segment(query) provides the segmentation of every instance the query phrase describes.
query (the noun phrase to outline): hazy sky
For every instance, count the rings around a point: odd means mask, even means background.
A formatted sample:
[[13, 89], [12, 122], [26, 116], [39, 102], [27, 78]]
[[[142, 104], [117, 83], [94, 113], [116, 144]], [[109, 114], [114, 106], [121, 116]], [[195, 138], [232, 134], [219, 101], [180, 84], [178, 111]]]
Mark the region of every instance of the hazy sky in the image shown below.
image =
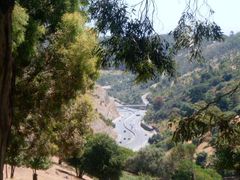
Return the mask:
[[[231, 30], [235, 32], [235, 33], [240, 31], [240, 0], [208, 0], [208, 3], [212, 8], [215, 12], [213, 16], [213, 20], [219, 25], [220, 25], [224, 33], [228, 35]], [[185, 8], [185, 6], [186, 0], [155, 0], [157, 8], [157, 15], [155, 15], [154, 19], [155, 23], [155, 27], [159, 33], [167, 33], [175, 27], [176, 27], [178, 21], [180, 17], [182, 12]], [[135, 4], [141, 0], [125, 0], [127, 1], [129, 5]]]

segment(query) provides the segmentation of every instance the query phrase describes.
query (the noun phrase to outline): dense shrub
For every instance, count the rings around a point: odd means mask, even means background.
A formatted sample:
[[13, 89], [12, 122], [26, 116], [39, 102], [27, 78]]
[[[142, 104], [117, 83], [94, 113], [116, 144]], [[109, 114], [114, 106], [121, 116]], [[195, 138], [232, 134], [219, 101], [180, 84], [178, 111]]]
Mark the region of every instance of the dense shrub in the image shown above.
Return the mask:
[[140, 174], [142, 173], [151, 175], [156, 176], [160, 176], [160, 178], [163, 174], [163, 167], [164, 169], [163, 161], [164, 151], [159, 148], [153, 146], [149, 146], [151, 147], [148, 147], [139, 151], [134, 157], [130, 158], [126, 164], [126, 168], [125, 169], [130, 172]]
[[82, 162], [82, 170], [83, 170], [89, 174], [99, 178], [100, 179], [118, 179], [120, 176], [124, 161], [126, 156], [126, 152], [122, 152], [124, 151], [117, 145], [115, 141], [108, 136], [104, 134], [96, 134], [88, 140], [83, 154], [81, 164]]
[[226, 81], [230, 81], [232, 78], [233, 77], [232, 74], [228, 73], [223, 75], [223, 79]]
[[198, 166], [192, 162], [188, 160], [184, 160], [180, 162], [179, 165], [176, 170], [172, 178], [174, 180], [190, 180], [194, 179], [199, 180], [221, 180], [222, 178], [215, 170], [209, 169], [204, 169], [199, 166]]
[[205, 95], [203, 94], [207, 92], [209, 88], [208, 84], [201, 84], [197, 85], [193, 87], [189, 90], [189, 94], [188, 94], [191, 99], [191, 102], [194, 103], [199, 102], [197, 101], [203, 100], [204, 96]]
[[164, 102], [163, 97], [159, 96], [158, 96], [154, 98], [153, 103], [153, 107], [155, 110], [159, 110], [164, 104]]

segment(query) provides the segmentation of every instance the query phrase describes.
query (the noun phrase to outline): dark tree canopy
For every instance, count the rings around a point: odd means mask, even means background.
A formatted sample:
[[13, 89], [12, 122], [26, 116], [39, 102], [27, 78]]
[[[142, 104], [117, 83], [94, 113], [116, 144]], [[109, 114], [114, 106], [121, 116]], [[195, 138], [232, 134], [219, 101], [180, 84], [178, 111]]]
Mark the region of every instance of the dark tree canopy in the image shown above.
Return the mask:
[[130, 18], [128, 13], [126, 4], [122, 1], [113, 0], [109, 1], [103, 0], [105, 1], [91, 1], [90, 8], [91, 18], [96, 20], [96, 24], [97, 28], [101, 33], [106, 34], [110, 34], [110, 36], [105, 37], [102, 42], [103, 47], [102, 51], [104, 59], [103, 64], [113, 64], [117, 66], [124, 65], [126, 69], [131, 71], [137, 75], [137, 81], [145, 81], [151, 79], [155, 77], [159, 74], [166, 73], [173, 76], [174, 70], [174, 62], [170, 53], [169, 48], [169, 44], [156, 33], [152, 27], [152, 23], [148, 17], [146, 17], [143, 19], [134, 19]]
[[204, 41], [213, 40], [222, 40], [223, 34], [219, 26], [214, 22], [212, 22], [207, 19], [202, 20], [198, 18], [197, 9], [194, 10], [195, 6], [199, 4], [197, 0], [192, 4], [190, 0], [187, 4], [187, 7], [184, 12], [178, 23], [178, 26], [171, 33], [174, 39], [174, 43], [171, 44], [155, 31], [153, 27], [153, 20], [149, 8], [154, 1], [139, 1], [144, 7], [139, 18], [132, 18], [129, 14], [133, 13], [127, 11], [128, 6], [126, 4], [124, 0], [102, 0], [104, 1], [91, 0], [89, 11], [91, 15], [91, 18], [95, 20], [97, 28], [100, 32], [108, 35], [102, 41], [103, 48], [101, 52], [104, 58], [103, 64], [113, 64], [117, 66], [124, 64], [125, 68], [131, 71], [137, 75], [136, 81], [145, 81], [156, 77], [160, 74], [165, 74], [173, 76], [175, 71], [175, 65], [174, 56], [179, 50], [186, 49], [190, 49], [190, 59], [201, 58], [201, 46]]
[[96, 134], [96, 135], [90, 138], [87, 143], [84, 152], [82, 156], [82, 170], [101, 179], [117, 179], [120, 177], [123, 164], [124, 160], [124, 155], [122, 151], [115, 141], [105, 134]]

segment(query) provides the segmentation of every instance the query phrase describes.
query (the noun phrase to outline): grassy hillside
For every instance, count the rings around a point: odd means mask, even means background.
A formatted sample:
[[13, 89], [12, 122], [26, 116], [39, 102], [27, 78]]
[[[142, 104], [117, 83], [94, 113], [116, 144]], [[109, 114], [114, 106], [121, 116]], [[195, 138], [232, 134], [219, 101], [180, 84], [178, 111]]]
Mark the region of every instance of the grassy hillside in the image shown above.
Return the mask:
[[[214, 42], [210, 44], [206, 44], [206, 48], [202, 51], [205, 59], [200, 62], [189, 62], [187, 52], [183, 51], [181, 52], [175, 57], [176, 61], [176, 78], [172, 78], [170, 81], [166, 76], [163, 80], [162, 76], [155, 80], [146, 83], [138, 84], [134, 83], [135, 77], [133, 74], [120, 71], [111, 70], [109, 71], [102, 71], [101, 76], [98, 81], [99, 85], [106, 86], [111, 85], [111, 89], [108, 91], [110, 96], [112, 96], [128, 104], [138, 104], [142, 103], [141, 96], [142, 95], [151, 89], [150, 86], [155, 83], [159, 82], [159, 87], [153, 90], [153, 95], [151, 99], [159, 95], [167, 97], [169, 91], [178, 94], [180, 97], [178, 90], [183, 92], [188, 90], [190, 86], [194, 86], [201, 83], [207, 83], [205, 82], [200, 82], [198, 77], [204, 74], [211, 74], [210, 80], [218, 81], [222, 81], [221, 76], [222, 75], [232, 71], [232, 70], [237, 71], [237, 65], [240, 52], [240, 33], [227, 37], [226, 35], [224, 42]], [[175, 97], [167, 98], [175, 101], [177, 97], [173, 96]], [[238, 75], [234, 74], [232, 75], [235, 77]]]
[[116, 71], [112, 70], [110, 71], [103, 71], [101, 72], [101, 76], [98, 81], [99, 84], [103, 86], [108, 86], [109, 84], [112, 88], [108, 90], [109, 95], [114, 97], [127, 104], [140, 104], [142, 103], [141, 96], [146, 92], [147, 92], [149, 87], [157, 81], [150, 81], [146, 83], [136, 84], [135, 80], [135, 76], [132, 74], [121, 71]]
[[[222, 55], [218, 54], [219, 59], [209, 59], [207, 63], [204, 66], [196, 68], [194, 70], [187, 73], [172, 81], [163, 80], [156, 88], [151, 90], [152, 94], [149, 98], [152, 105], [150, 106], [145, 120], [149, 122], [157, 122], [171, 118], [171, 116], [179, 115], [182, 116], [187, 116], [193, 113], [195, 105], [201, 103], [207, 103], [211, 101], [216, 97], [220, 96], [234, 88], [238, 84], [240, 80], [240, 52], [236, 52], [236, 47], [227, 51], [222, 51], [222, 47], [227, 47], [231, 43], [228, 41], [233, 40], [232, 36], [230, 39], [226, 39], [226, 44], [222, 43], [217, 45], [208, 45], [212, 48], [207, 48], [208, 54], [206, 55], [215, 54], [216, 51], [224, 53]], [[234, 95], [223, 98], [217, 103], [217, 107], [218, 107], [223, 111], [232, 111], [238, 114], [240, 113], [240, 92], [236, 92]], [[237, 40], [234, 38], [234, 42]], [[239, 45], [240, 43], [240, 37], [239, 40]]]

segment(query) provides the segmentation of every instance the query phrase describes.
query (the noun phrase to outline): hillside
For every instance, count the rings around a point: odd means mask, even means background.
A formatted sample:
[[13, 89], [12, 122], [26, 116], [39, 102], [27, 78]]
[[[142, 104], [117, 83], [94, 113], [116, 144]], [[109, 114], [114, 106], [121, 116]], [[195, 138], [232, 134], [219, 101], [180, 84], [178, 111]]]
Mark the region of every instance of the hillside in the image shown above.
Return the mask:
[[91, 123], [91, 128], [92, 128], [94, 133], [105, 133], [115, 139], [117, 136], [116, 132], [114, 131], [112, 126], [111, 125], [111, 121], [119, 116], [118, 112], [116, 108], [114, 100], [109, 96], [105, 89], [98, 85], [96, 85], [93, 92], [92, 93], [92, 100], [95, 110], [97, 114], [96, 119], [92, 122]]
[[[195, 105], [199, 103], [206, 103], [212, 101], [216, 97], [231, 90], [239, 83], [240, 79], [240, 52], [232, 52], [228, 56], [224, 56], [220, 59], [213, 61], [210, 60], [210, 63], [200, 68], [196, 68], [192, 71], [187, 73], [172, 81], [163, 80], [155, 89], [152, 89], [149, 99], [152, 105], [149, 109], [145, 120], [151, 122], [156, 122], [168, 119], [172, 116], [179, 115], [183, 117], [189, 115], [194, 112]], [[240, 93], [236, 92], [233, 96], [229, 96], [221, 99], [216, 105], [222, 111], [230, 111], [234, 112], [238, 115], [240, 108], [239, 104], [240, 102]]]
[[141, 104], [143, 103], [141, 97], [141, 96], [147, 92], [150, 86], [156, 82], [157, 82], [157, 80], [153, 81], [150, 81], [138, 84], [133, 80], [135, 80], [135, 76], [133, 74], [118, 70], [103, 70], [99, 79], [98, 82], [101, 86], [108, 86], [112, 87], [108, 90], [109, 95], [118, 99], [122, 102], [128, 104]]
[[[217, 137], [216, 129], [208, 133], [202, 138], [194, 138], [186, 144], [181, 145], [177, 145], [172, 141], [173, 131], [175, 130], [180, 119], [192, 115], [196, 110], [233, 89], [240, 83], [240, 33], [226, 37], [224, 42], [205, 43], [203, 54], [206, 59], [199, 61], [195, 61], [189, 62], [187, 53], [183, 51], [176, 56], [176, 77], [170, 78], [165, 76], [145, 84], [134, 84], [134, 80], [135, 76], [121, 71], [103, 71], [99, 83], [111, 87], [108, 91], [112, 96], [117, 98], [126, 103], [141, 103], [141, 95], [149, 91], [147, 98], [150, 103], [147, 108], [147, 112], [144, 118], [145, 122], [152, 125], [158, 130], [158, 134], [149, 139], [150, 146], [143, 149], [132, 158], [127, 166], [127, 171], [137, 173], [150, 174], [153, 176], [169, 178], [174, 170], [178, 166], [183, 166], [184, 171], [185, 166], [190, 167], [191, 162], [182, 162], [185, 158], [206, 169], [210, 168], [214, 169], [223, 176], [230, 176], [234, 174], [234, 166], [225, 165], [226, 157], [231, 157], [231, 163], [237, 166], [239, 163], [239, 155], [237, 148], [232, 151], [227, 150], [216, 147]], [[225, 113], [234, 117], [240, 114], [240, 91], [239, 90], [229, 96], [225, 96], [219, 99], [213, 107], [218, 112]], [[207, 179], [221, 179], [219, 175], [213, 174]], [[173, 120], [177, 124], [169, 123], [169, 120]], [[201, 170], [198, 166], [195, 171]], [[223, 163], [219, 168], [218, 163]], [[227, 168], [222, 172], [222, 167]], [[188, 154], [192, 155], [190, 158]]]

